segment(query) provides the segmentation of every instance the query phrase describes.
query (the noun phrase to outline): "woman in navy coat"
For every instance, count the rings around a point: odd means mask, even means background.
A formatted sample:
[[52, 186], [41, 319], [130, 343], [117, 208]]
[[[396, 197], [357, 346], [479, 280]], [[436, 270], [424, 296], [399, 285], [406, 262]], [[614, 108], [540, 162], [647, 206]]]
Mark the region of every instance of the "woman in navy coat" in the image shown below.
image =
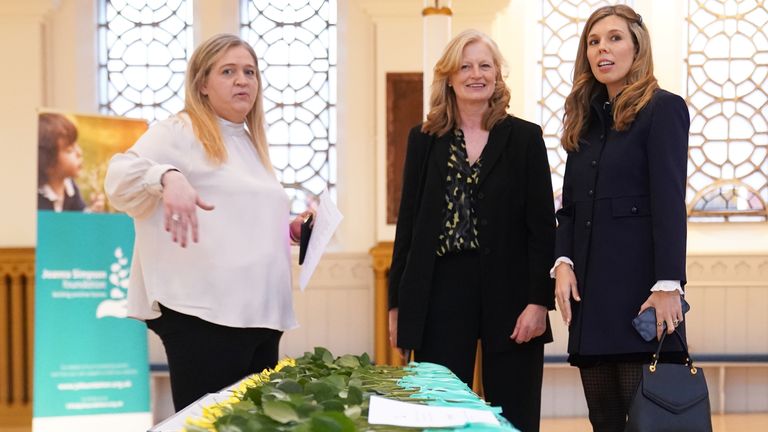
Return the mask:
[[[689, 114], [682, 98], [659, 88], [653, 73], [650, 39], [641, 17], [626, 5], [599, 8], [589, 19], [581, 36], [574, 74], [574, 86], [565, 103], [565, 122], [562, 144], [568, 154], [563, 190], [563, 207], [557, 212], [556, 261], [553, 271], [556, 278], [556, 299], [564, 321], [569, 327], [568, 360], [580, 369], [591, 422], [595, 431], [623, 431], [630, 402], [640, 378], [642, 362], [648, 361], [658, 342], [645, 342], [632, 327], [631, 320], [647, 307], [655, 307], [659, 338], [665, 322], [670, 333], [676, 328], [684, 336], [683, 317], [680, 298], [685, 281], [686, 221], [685, 196]], [[680, 351], [680, 347], [668, 342], [669, 349]]]
[[478, 338], [483, 342], [483, 384], [487, 401], [504, 409], [502, 413], [518, 430], [538, 432], [544, 344], [553, 340], [546, 312], [554, 307], [554, 286], [547, 272], [554, 259], [554, 213], [550, 172], [540, 127], [505, 113], [510, 97], [501, 72], [503, 60], [494, 42], [481, 32], [469, 30], [453, 38], [436, 65], [428, 121], [410, 131], [403, 180], [403, 188], [389, 279], [390, 335], [393, 346], [414, 351], [415, 359], [445, 365], [467, 384], [471, 384]]

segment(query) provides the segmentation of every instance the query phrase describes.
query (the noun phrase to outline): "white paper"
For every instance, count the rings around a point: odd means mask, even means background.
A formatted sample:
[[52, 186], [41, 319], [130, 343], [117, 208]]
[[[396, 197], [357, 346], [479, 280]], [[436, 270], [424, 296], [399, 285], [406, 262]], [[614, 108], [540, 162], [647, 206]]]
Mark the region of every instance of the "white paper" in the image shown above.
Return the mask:
[[306, 287], [319, 262], [322, 255], [326, 247], [336, 230], [343, 217], [341, 213], [333, 202], [327, 189], [319, 196], [319, 203], [314, 218], [314, 222], [311, 235], [303, 263], [300, 267], [299, 282], [300, 289], [303, 291]]
[[480, 423], [501, 426], [492, 411], [464, 408], [457, 408], [437, 406], [431, 406], [392, 400], [383, 397], [372, 395], [370, 399], [368, 423], [406, 427], [426, 428], [431, 427], [460, 427], [470, 423]]

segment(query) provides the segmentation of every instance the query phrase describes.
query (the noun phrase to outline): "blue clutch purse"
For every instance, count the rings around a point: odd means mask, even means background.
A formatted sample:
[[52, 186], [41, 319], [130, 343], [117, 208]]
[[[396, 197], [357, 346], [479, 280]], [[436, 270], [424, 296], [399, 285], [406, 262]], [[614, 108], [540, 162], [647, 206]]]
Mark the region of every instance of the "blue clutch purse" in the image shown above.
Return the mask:
[[[656, 338], [657, 321], [654, 307], [649, 307], [632, 320], [632, 324], [642, 338], [646, 341], [650, 341]], [[681, 305], [683, 314], [687, 313], [690, 309], [690, 306], [685, 299], [681, 295]], [[662, 324], [664, 330], [666, 330], [666, 323]]]

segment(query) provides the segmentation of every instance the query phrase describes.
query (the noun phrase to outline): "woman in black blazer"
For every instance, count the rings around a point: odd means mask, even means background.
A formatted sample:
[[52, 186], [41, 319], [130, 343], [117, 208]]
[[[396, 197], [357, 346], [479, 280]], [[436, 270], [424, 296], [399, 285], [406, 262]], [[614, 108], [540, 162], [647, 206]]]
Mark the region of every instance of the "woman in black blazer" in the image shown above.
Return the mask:
[[412, 129], [409, 135], [402, 194], [389, 279], [390, 337], [393, 346], [414, 351], [416, 360], [447, 365], [461, 380], [471, 385], [478, 338], [483, 342], [483, 384], [487, 401], [503, 408], [503, 415], [522, 431], [538, 431], [544, 344], [553, 340], [546, 312], [554, 307], [554, 286], [547, 272], [554, 258], [554, 214], [550, 173], [541, 127], [506, 114], [510, 94], [501, 75], [503, 60], [495, 43], [488, 36], [470, 29], [452, 39], [434, 69], [430, 110], [425, 123]]
[[[565, 122], [562, 145], [568, 153], [563, 190], [563, 207], [557, 212], [556, 261], [554, 268], [557, 303], [569, 331], [569, 362], [579, 367], [592, 425], [595, 431], [624, 431], [628, 408], [641, 375], [641, 363], [649, 359], [658, 343], [643, 341], [630, 322], [640, 311], [655, 307], [659, 338], [665, 322], [670, 333], [676, 328], [685, 336], [680, 298], [685, 281], [686, 220], [685, 197], [689, 115], [684, 99], [659, 88], [653, 73], [650, 38], [640, 16], [625, 5], [601, 7], [590, 17], [581, 36], [575, 67], [573, 88], [565, 103]], [[670, 349], [680, 351], [674, 343], [665, 343]]]

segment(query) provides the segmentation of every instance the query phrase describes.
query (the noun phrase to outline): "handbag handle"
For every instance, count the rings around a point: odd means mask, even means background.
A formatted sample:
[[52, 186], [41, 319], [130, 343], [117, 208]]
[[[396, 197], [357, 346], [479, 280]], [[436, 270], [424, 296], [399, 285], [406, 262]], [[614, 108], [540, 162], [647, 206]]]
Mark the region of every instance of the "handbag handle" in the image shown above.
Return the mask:
[[[696, 374], [698, 370], [694, 365], [688, 350], [687, 345], [676, 329], [672, 332], [677, 336], [678, 340], [683, 348], [685, 356], [686, 365], [689, 369], [692, 375]], [[660, 353], [664, 342], [668, 332], [663, 332], [656, 351], [653, 355], [651, 364], [649, 366], [649, 371], [652, 373], [656, 371], [657, 364], [660, 357]]]

